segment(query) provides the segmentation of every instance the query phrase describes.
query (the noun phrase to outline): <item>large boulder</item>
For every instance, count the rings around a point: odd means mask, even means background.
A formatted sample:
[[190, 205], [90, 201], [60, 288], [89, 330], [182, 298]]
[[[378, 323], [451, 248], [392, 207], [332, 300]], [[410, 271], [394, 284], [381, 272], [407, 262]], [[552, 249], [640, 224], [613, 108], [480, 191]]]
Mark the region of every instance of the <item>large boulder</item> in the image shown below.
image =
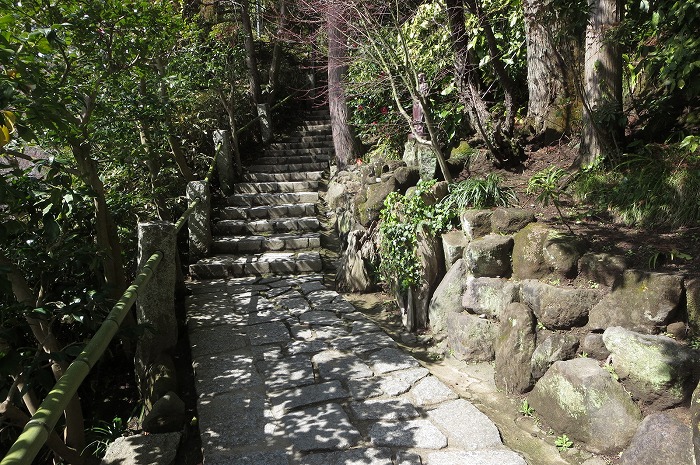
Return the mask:
[[644, 419], [632, 440], [630, 446], [621, 454], [620, 465], [695, 465], [693, 454], [692, 437], [691, 428], [679, 420], [664, 412], [651, 413]]
[[477, 278], [470, 276], [467, 278], [465, 291], [462, 298], [462, 307], [471, 312], [477, 314], [482, 314], [492, 317], [498, 318], [503, 311], [510, 303], [518, 301], [520, 290], [520, 285], [504, 278], [489, 278], [487, 277]]
[[495, 345], [495, 373], [494, 377], [496, 386], [508, 394], [520, 394], [529, 390], [533, 384], [530, 366], [530, 361], [535, 350], [536, 336], [534, 315], [528, 306], [520, 303], [512, 303], [505, 310], [501, 316], [500, 330]]
[[509, 236], [504, 236], [493, 234], [488, 235], [470, 242], [464, 252], [464, 258], [469, 274], [478, 277], [508, 277], [511, 273], [511, 254], [513, 246], [513, 239]]
[[373, 184], [368, 184], [364, 201], [358, 195], [356, 206], [356, 210], [359, 217], [359, 221], [364, 227], [368, 227], [371, 223], [379, 219], [379, 214], [383, 206], [384, 201], [391, 192], [395, 191], [397, 186], [396, 181], [392, 176], [388, 180]]
[[491, 224], [492, 232], [498, 234], [513, 234], [525, 227], [526, 225], [535, 221], [535, 213], [531, 210], [519, 208], [505, 208], [501, 207], [494, 210], [491, 216]]
[[454, 263], [463, 256], [464, 250], [468, 244], [468, 240], [461, 230], [454, 230], [446, 233], [441, 236], [445, 259], [446, 267], [450, 267]]
[[649, 334], [656, 333], [671, 320], [680, 303], [683, 291], [682, 284], [682, 277], [676, 275], [646, 272], [635, 270], [625, 270], [621, 283], [590, 310], [588, 326], [592, 329], [603, 330], [612, 326], [619, 326], [636, 331]]
[[578, 263], [579, 275], [588, 280], [611, 287], [617, 284], [627, 267], [624, 257], [605, 253], [589, 253], [583, 255]]
[[466, 286], [466, 268], [463, 259], [459, 259], [451, 266], [433, 294], [429, 304], [428, 316], [431, 329], [435, 332], [439, 332], [446, 329], [447, 315], [462, 312], [461, 298]]
[[489, 210], [469, 209], [461, 212], [460, 219], [463, 231], [468, 240], [473, 240], [487, 235], [491, 233], [491, 218], [492, 212]]
[[542, 377], [553, 363], [559, 361], [568, 360], [575, 357], [579, 344], [578, 339], [573, 335], [567, 332], [561, 333], [555, 332], [543, 331], [537, 335], [538, 343], [530, 360], [530, 367], [533, 378], [538, 379]]
[[448, 336], [447, 340], [449, 348], [454, 357], [458, 359], [472, 362], [491, 361], [494, 359], [494, 345], [496, 334], [496, 326], [490, 320], [466, 313], [461, 313], [457, 314], [448, 314], [447, 318]]
[[594, 289], [562, 288], [546, 284], [536, 280], [524, 280], [521, 287], [521, 301], [529, 305], [537, 316], [538, 322], [551, 329], [569, 329], [576, 326], [582, 326], [586, 324], [589, 312], [593, 306], [599, 302], [601, 298], [600, 292]]
[[585, 251], [586, 243], [583, 239], [548, 228], [538, 223], [531, 223], [514, 235], [513, 262], [513, 276], [518, 279], [538, 279], [550, 275], [567, 278], [576, 277], [578, 260]]
[[641, 419], [641, 412], [621, 385], [615, 381], [607, 371], [600, 367], [597, 361], [587, 358], [576, 358], [571, 360], [555, 362], [547, 372], [536, 384], [528, 398], [529, 403], [545, 423], [558, 432], [566, 433], [573, 441], [580, 442], [583, 447], [591, 452], [603, 454], [616, 454], [626, 447], [636, 431]]
[[432, 236], [425, 231], [418, 232], [417, 254], [421, 264], [421, 275], [419, 281], [410, 294], [409, 305], [411, 307], [409, 311], [413, 313], [413, 321], [409, 322], [405, 325], [410, 331], [427, 328], [428, 324], [428, 316], [430, 300], [445, 273], [445, 268], [443, 260], [444, 257], [440, 240]]
[[675, 406], [689, 399], [695, 386], [694, 373], [700, 366], [698, 352], [666, 336], [642, 334], [619, 327], [609, 327], [602, 336], [606, 346], [611, 353], [612, 365], [626, 389], [640, 402], [658, 410]]

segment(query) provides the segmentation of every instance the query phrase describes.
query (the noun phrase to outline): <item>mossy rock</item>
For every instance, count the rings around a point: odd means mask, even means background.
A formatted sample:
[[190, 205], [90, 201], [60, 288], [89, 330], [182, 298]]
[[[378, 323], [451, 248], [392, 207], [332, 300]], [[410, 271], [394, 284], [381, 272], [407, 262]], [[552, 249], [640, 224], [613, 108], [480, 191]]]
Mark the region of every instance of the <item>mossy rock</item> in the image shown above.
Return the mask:
[[366, 192], [366, 200], [357, 204], [357, 212], [360, 224], [367, 227], [374, 221], [378, 221], [380, 212], [383, 207], [384, 201], [389, 194], [396, 190], [396, 180], [391, 176], [387, 181], [368, 185]]
[[603, 334], [604, 343], [612, 355], [612, 365], [623, 384], [636, 400], [657, 410], [666, 409], [681, 404], [689, 399], [695, 386], [693, 373], [700, 367], [699, 353], [668, 337], [642, 334], [619, 327], [610, 327]]
[[575, 442], [591, 452], [609, 455], [617, 454], [627, 446], [635, 433], [641, 421], [641, 412], [621, 385], [611, 377], [610, 373], [599, 366], [598, 361], [587, 358], [576, 358], [571, 360], [555, 362], [546, 373], [536, 384], [528, 398], [529, 403], [543, 421], [558, 433], [565, 433]]

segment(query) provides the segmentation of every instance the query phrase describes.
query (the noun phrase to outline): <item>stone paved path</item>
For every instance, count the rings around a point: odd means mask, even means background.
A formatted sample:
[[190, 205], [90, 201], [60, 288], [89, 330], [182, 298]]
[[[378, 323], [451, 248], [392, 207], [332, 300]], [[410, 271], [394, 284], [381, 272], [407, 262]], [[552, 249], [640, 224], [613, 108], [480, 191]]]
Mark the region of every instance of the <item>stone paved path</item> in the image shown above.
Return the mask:
[[198, 414], [205, 465], [421, 465], [525, 465], [523, 458], [502, 445], [498, 430], [488, 418], [422, 367], [417, 360], [398, 349], [395, 341], [336, 292], [325, 285], [321, 275], [320, 242], [314, 204], [318, 199], [318, 170], [328, 163], [323, 151], [329, 144], [327, 123], [307, 123], [307, 131], [269, 150], [220, 208], [213, 255], [191, 266], [191, 295], [185, 300], [198, 399]]
[[400, 350], [391, 338], [338, 294], [324, 285], [320, 275], [308, 274], [282, 277], [218, 279], [191, 283], [192, 295], [187, 298], [190, 337], [198, 398], [199, 421], [205, 465], [259, 464], [264, 465], [301, 464], [307, 465], [336, 464], [523, 465], [525, 461], [520, 456], [504, 447], [494, 424], [468, 401], [461, 399], [413, 358]]

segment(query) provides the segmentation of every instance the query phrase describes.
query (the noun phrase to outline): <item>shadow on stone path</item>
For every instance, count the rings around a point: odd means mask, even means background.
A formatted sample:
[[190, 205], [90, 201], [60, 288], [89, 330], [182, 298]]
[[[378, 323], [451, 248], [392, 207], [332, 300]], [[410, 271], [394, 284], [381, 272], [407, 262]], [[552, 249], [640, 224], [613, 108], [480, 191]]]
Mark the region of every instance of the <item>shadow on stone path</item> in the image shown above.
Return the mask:
[[218, 279], [189, 283], [192, 295], [187, 298], [188, 325], [195, 375], [204, 465], [371, 465], [525, 465], [524, 459], [503, 445], [497, 428], [486, 416], [435, 377], [414, 358], [398, 349], [395, 341], [335, 291], [326, 288], [319, 274], [280, 277]]

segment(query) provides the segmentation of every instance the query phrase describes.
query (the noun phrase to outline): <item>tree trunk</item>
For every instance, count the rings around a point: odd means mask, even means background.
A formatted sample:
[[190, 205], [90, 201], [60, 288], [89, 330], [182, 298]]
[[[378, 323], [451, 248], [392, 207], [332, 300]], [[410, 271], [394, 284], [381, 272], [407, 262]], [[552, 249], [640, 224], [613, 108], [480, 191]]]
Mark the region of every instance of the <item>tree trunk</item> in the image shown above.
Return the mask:
[[584, 62], [583, 129], [581, 139], [581, 147], [578, 161], [581, 166], [585, 166], [605, 157], [615, 157], [620, 150], [623, 137], [622, 110], [622, 58], [619, 45], [608, 37], [610, 33], [622, 20], [622, 0], [589, 0], [590, 17], [586, 32], [585, 64]]
[[528, 93], [528, 119], [536, 135], [543, 135], [545, 143], [551, 142], [569, 131], [572, 101], [575, 94], [571, 85], [571, 69], [566, 63], [559, 48], [565, 46], [560, 38], [565, 36], [563, 29], [565, 25], [557, 21], [554, 14], [547, 14], [553, 7], [553, 0], [524, 0], [523, 5], [527, 47]]
[[243, 0], [240, 2], [241, 10], [241, 23], [244, 33], [244, 45], [246, 52], [246, 64], [248, 71], [250, 94], [253, 105], [261, 104], [261, 93], [260, 78], [257, 66], [257, 56], [256, 52], [253, 32], [250, 17], [250, 9], [249, 0]]
[[343, 86], [343, 78], [347, 70], [347, 44], [344, 32], [344, 24], [345, 20], [342, 1], [336, 0], [329, 0], [326, 11], [326, 16], [328, 39], [328, 96], [332, 133], [336, 157], [336, 162], [339, 169], [343, 168], [354, 161], [360, 154], [359, 145], [348, 122], [350, 114], [347, 104], [345, 90]]
[[70, 145], [83, 181], [91, 188], [95, 206], [96, 234], [97, 244], [102, 256], [105, 280], [110, 296], [116, 300], [121, 296], [127, 286], [122, 254], [122, 248], [118, 237], [117, 228], [112, 216], [108, 209], [107, 204], [104, 185], [97, 170], [96, 162], [91, 158], [89, 142], [75, 141]]
[[268, 84], [269, 92], [267, 96], [267, 101], [268, 105], [272, 105], [279, 89], [279, 76], [282, 58], [282, 36], [286, 26], [286, 0], [279, 0], [279, 8], [278, 15], [277, 30], [272, 53], [272, 57], [269, 71]]

